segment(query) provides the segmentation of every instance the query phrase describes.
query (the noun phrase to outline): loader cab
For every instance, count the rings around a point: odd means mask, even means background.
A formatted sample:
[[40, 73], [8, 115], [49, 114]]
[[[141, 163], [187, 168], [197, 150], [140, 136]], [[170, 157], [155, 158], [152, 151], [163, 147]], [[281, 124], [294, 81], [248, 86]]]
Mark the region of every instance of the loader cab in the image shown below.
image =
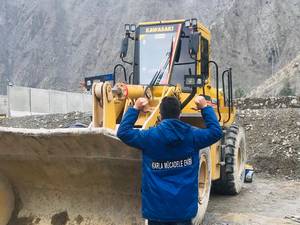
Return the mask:
[[[185, 84], [185, 77], [189, 75], [201, 77], [203, 81], [207, 80], [209, 76], [208, 61], [209, 63], [209, 42], [210, 35], [205, 33], [207, 31], [200, 29], [196, 19], [191, 20], [165, 21], [150, 23], [142, 23], [138, 26], [133, 28], [129, 25], [125, 25], [125, 37], [123, 41], [120, 55], [123, 62], [133, 65], [133, 72], [129, 77], [129, 82], [133, 84], [150, 85], [174, 85], [181, 84], [184, 92], [191, 92], [192, 88]], [[134, 45], [132, 61], [125, 59], [126, 58], [130, 39], [134, 41]], [[154, 76], [158, 76], [154, 83]]]

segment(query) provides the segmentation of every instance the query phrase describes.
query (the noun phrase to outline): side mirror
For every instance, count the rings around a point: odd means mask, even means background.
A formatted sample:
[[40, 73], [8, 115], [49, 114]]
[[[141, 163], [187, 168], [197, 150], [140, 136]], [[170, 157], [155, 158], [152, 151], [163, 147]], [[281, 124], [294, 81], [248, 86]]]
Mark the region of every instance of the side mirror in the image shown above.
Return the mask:
[[199, 32], [195, 32], [190, 34], [189, 43], [189, 50], [191, 57], [196, 59], [197, 57], [198, 52], [199, 48], [199, 44], [200, 34]]
[[128, 48], [128, 38], [129, 40], [128, 36], [127, 36], [123, 38], [122, 43], [120, 55], [120, 58], [125, 58], [127, 56]]

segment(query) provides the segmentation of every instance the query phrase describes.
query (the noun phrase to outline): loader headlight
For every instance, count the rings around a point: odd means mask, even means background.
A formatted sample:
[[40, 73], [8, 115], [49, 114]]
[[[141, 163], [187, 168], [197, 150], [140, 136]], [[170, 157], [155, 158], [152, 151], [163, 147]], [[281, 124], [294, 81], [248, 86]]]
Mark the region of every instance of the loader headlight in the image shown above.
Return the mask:
[[87, 80], [86, 84], [87, 86], [91, 86], [92, 85], [92, 81], [91, 80]]
[[201, 87], [203, 86], [203, 82], [201, 77], [193, 75], [185, 75], [184, 78], [184, 86], [187, 87]]
[[135, 32], [136, 30], [136, 25], [135, 24], [131, 24], [130, 26], [130, 30], [131, 32]]
[[185, 85], [187, 86], [191, 86], [195, 85], [195, 79], [192, 77], [187, 77], [185, 80]]
[[125, 24], [124, 28], [126, 33], [129, 33], [130, 31], [130, 24]]
[[191, 21], [190, 20], [186, 20], [184, 24], [186, 28], [187, 27], [190, 27], [191, 25]]
[[196, 27], [197, 25], [197, 20], [198, 19], [195, 18], [191, 19], [191, 23], [193, 27]]

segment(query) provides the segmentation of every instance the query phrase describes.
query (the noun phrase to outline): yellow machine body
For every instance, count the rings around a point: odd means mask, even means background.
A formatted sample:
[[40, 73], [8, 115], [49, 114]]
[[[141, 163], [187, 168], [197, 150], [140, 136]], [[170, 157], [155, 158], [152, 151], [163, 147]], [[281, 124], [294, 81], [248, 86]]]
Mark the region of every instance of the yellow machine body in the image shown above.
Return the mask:
[[[145, 92], [148, 86], [137, 85], [115, 84], [122, 89], [126, 88], [126, 96], [119, 96], [114, 94], [112, 85], [108, 82], [103, 83], [95, 83], [93, 87], [93, 127], [103, 127], [115, 130], [120, 119], [129, 106], [133, 104], [136, 99], [140, 97], [145, 97]], [[141, 112], [135, 126], [142, 129], [146, 129], [155, 126], [159, 121], [159, 105], [163, 97], [168, 96], [175, 96], [182, 102], [190, 95], [182, 91], [180, 84], [176, 86], [172, 86], [158, 85], [151, 87], [149, 91], [151, 96], [149, 99], [149, 112], [145, 113]], [[235, 120], [236, 109], [224, 105], [224, 98], [223, 91], [219, 91], [219, 115], [216, 104], [212, 104], [222, 127], [229, 127]], [[204, 124], [199, 111], [195, 110], [195, 105], [193, 99], [182, 109], [181, 120], [194, 126], [204, 128]], [[220, 178], [220, 143], [211, 146], [211, 152], [212, 179], [216, 180]], [[212, 86], [212, 72], [209, 68], [209, 75], [205, 82], [205, 86], [197, 89], [196, 95], [205, 95], [216, 101], [217, 97], [217, 89]], [[208, 42], [210, 47], [211, 36], [210, 31], [202, 24], [198, 21], [197, 27], [201, 34]], [[165, 21], [141, 23], [140, 25], [153, 25], [166, 24], [181, 23], [185, 21], [181, 20], [176, 20], [174, 21]], [[201, 60], [201, 54], [198, 54], [197, 73], [201, 75], [201, 68], [200, 64]]]

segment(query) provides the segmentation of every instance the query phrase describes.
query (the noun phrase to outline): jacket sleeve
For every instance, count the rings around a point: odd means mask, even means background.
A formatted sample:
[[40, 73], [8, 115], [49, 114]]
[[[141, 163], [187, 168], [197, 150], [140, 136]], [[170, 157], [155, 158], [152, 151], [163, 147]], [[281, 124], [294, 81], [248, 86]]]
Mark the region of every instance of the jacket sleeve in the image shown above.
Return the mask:
[[143, 149], [147, 142], [146, 139], [149, 131], [148, 130], [144, 130], [134, 129], [134, 125], [138, 117], [139, 113], [139, 111], [133, 108], [129, 108], [127, 112], [125, 114], [119, 126], [117, 133], [117, 137], [121, 139], [123, 142], [132, 147]]
[[206, 127], [206, 128], [202, 129], [198, 128], [195, 128], [193, 132], [194, 138], [194, 143], [197, 150], [207, 147], [213, 144], [222, 138], [223, 134], [222, 129], [219, 124], [219, 122], [213, 109], [211, 106], [208, 106], [201, 110], [203, 119], [205, 123]]

